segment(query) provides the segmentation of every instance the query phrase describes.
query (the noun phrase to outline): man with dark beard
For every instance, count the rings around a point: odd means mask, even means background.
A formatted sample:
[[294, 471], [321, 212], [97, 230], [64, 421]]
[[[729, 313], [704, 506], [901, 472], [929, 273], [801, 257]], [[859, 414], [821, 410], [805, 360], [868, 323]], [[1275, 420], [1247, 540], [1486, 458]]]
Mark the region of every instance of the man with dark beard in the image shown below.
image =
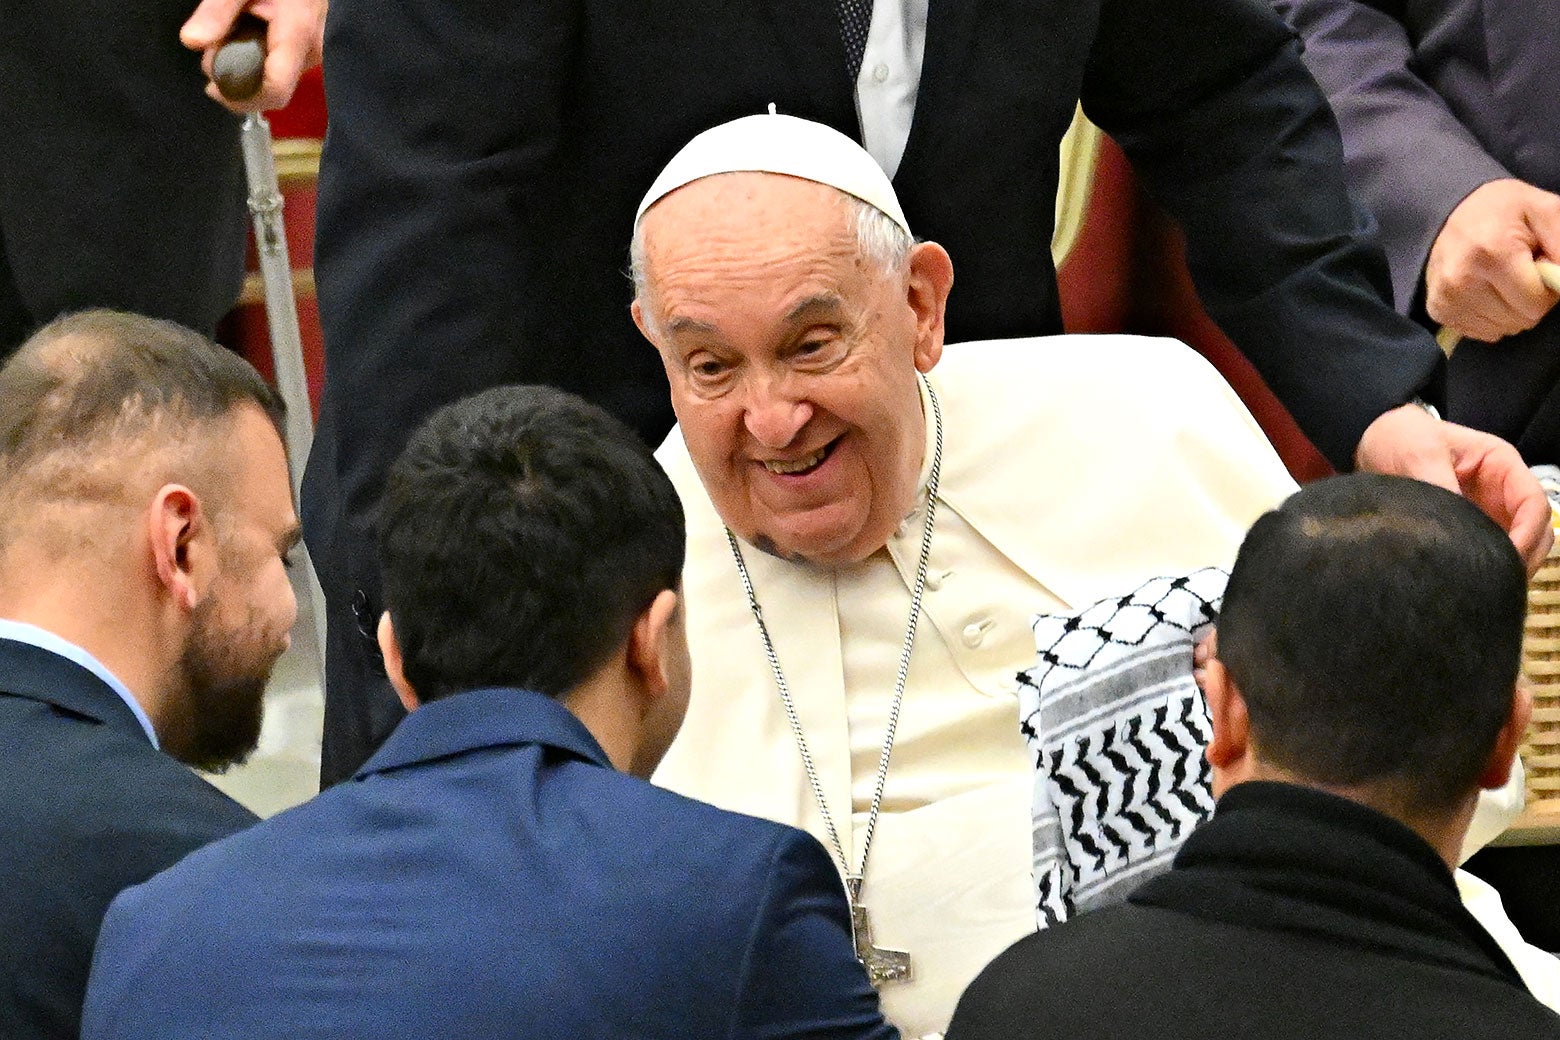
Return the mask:
[[92, 310], [60, 319], [38, 331], [0, 371], [0, 727], [0, 1036], [15, 1039], [76, 1037], [92, 948], [105, 909], [113, 897], [202, 845], [252, 824], [254, 816], [179, 763], [215, 771], [244, 758], [258, 738], [263, 690], [274, 662], [287, 645], [296, 605], [283, 565], [299, 534], [279, 430], [283, 404], [249, 364], [180, 325], [114, 312]]

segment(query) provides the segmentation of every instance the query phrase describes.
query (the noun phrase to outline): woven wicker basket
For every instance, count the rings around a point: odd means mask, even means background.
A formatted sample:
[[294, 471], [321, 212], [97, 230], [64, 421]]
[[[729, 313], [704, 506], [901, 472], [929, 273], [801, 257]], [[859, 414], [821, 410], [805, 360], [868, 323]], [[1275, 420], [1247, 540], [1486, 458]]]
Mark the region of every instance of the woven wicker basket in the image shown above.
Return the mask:
[[1529, 608], [1523, 654], [1524, 671], [1531, 684], [1534, 703], [1533, 720], [1521, 750], [1526, 771], [1527, 808], [1512, 830], [1527, 833], [1529, 840], [1560, 841], [1560, 542], [1556, 546], [1529, 586]]

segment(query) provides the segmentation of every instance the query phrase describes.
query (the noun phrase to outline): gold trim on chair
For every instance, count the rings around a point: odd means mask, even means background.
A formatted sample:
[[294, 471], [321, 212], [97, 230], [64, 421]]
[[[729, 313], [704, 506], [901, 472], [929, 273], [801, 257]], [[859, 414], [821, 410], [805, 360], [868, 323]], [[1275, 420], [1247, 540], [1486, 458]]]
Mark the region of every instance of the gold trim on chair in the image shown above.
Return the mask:
[[284, 190], [317, 181], [322, 147], [322, 140], [315, 138], [283, 138], [274, 141], [273, 150], [279, 183]]
[[[236, 306], [262, 305], [266, 302], [263, 278], [258, 272], [247, 272]], [[292, 268], [292, 277], [295, 298], [300, 300], [312, 298], [316, 293], [315, 278], [313, 268]]]
[[1055, 224], [1052, 243], [1053, 265], [1059, 269], [1075, 245], [1084, 225], [1090, 202], [1099, 150], [1101, 131], [1085, 117], [1080, 106], [1076, 111], [1072, 122], [1060, 145], [1059, 179], [1055, 208]]

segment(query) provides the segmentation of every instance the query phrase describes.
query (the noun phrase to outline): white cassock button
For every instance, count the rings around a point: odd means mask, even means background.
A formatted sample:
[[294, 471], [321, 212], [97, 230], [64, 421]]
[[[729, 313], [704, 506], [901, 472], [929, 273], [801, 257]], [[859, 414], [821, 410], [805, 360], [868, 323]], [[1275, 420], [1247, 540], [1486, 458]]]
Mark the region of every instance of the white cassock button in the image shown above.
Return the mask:
[[953, 572], [950, 570], [946, 571], [934, 572], [928, 572], [925, 586], [928, 591], [936, 591], [940, 589], [947, 578], [951, 576]]
[[965, 644], [972, 649], [980, 646], [983, 641], [984, 634], [991, 625], [989, 618], [967, 624], [962, 631], [962, 638]]
[[889, 67], [885, 64], [879, 62], [872, 70], [872, 77], [876, 83], [883, 83], [888, 79], [890, 72]]

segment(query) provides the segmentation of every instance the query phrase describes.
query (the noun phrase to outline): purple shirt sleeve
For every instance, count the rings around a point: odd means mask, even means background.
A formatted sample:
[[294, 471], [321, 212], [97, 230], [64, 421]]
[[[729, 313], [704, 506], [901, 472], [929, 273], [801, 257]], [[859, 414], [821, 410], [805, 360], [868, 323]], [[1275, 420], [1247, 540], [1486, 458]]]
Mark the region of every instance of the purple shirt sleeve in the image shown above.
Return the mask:
[[1356, 0], [1272, 0], [1275, 8], [1305, 39], [1304, 61], [1329, 98], [1341, 126], [1352, 191], [1377, 219], [1389, 260], [1396, 306], [1406, 314], [1418, 294], [1428, 253], [1445, 220], [1460, 201], [1481, 184], [1510, 175], [1453, 113], [1446, 100], [1418, 75], [1415, 45], [1403, 23], [1376, 7]]

